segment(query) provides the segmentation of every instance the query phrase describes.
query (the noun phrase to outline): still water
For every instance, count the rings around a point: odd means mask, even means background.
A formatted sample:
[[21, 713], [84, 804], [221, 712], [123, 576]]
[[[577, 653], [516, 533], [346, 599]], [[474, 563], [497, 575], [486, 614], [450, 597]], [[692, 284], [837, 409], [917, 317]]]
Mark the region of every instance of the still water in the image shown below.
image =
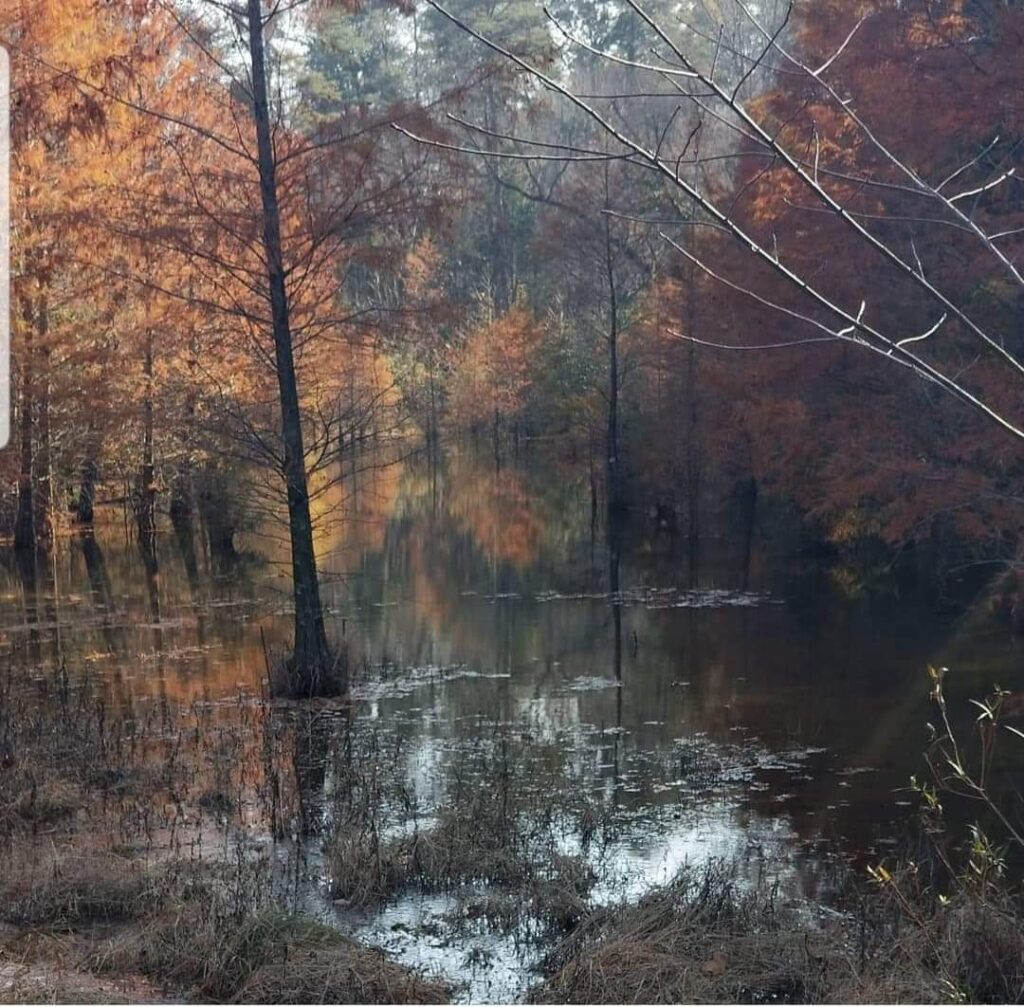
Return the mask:
[[[706, 538], [696, 552], [666, 524], [638, 514], [625, 531], [610, 537], [592, 508], [587, 474], [534, 457], [501, 467], [463, 451], [432, 465], [422, 458], [348, 474], [335, 492], [322, 495], [318, 546], [331, 635], [349, 648], [358, 701], [351, 718], [403, 739], [404, 771], [426, 807], [443, 800], [447, 769], [473, 734], [511, 723], [529, 740], [564, 746], [586, 770], [586, 784], [621, 812], [622, 828], [602, 852], [597, 901], [636, 895], [709, 858], [774, 865], [791, 900], [812, 904], [826, 897], [838, 862], [861, 864], [892, 851], [910, 815], [909, 776], [922, 771], [929, 715], [927, 664], [950, 666], [953, 701], [984, 694], [994, 682], [1020, 689], [1021, 647], [970, 607], [954, 611], [907, 589], [852, 596], [841, 576], [779, 548], [759, 523], [738, 525], [727, 509], [705, 521]], [[260, 693], [265, 678], [266, 650], [286, 641], [289, 626], [285, 530], [268, 526], [239, 537], [240, 559], [228, 567], [210, 562], [201, 536], [162, 535], [155, 563], [144, 559], [113, 512], [92, 536], [67, 540], [33, 587], [11, 565], [0, 571], [0, 645], [27, 677], [57, 664], [102, 682], [114, 704], [177, 706]], [[448, 897], [409, 894], [372, 913], [339, 908], [312, 883], [306, 895], [312, 909], [416, 964], [430, 966], [463, 983], [463, 998], [504, 1000], [522, 996], [539, 955], [509, 937], [483, 932], [439, 938], [435, 921], [453, 908]]]

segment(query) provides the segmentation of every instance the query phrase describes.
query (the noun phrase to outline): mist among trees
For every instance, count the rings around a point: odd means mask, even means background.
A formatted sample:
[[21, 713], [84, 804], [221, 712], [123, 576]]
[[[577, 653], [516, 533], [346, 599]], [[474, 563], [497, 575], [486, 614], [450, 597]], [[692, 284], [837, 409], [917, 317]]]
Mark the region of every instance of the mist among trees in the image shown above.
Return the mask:
[[[0, 40], [12, 61], [12, 435], [0, 474], [0, 926], [75, 935], [80, 975], [140, 978], [137, 1000], [159, 991], [200, 1000], [441, 1002], [453, 996], [557, 1002], [1016, 1001], [1021, 999], [1020, 637], [1024, 616], [1024, 7], [1004, 0], [0, 0]], [[454, 973], [426, 973], [441, 932], [465, 958]], [[0, 932], [0, 1002], [7, 993], [5, 932]], [[776, 845], [788, 868], [766, 883]]]

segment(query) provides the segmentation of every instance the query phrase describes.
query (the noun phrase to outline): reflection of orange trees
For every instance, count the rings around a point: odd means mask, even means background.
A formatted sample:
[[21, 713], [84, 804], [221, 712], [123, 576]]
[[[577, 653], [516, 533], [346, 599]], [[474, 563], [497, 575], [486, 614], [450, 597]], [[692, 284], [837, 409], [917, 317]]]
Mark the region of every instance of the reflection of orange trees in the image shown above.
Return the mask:
[[478, 549], [491, 561], [507, 563], [522, 571], [537, 560], [545, 544], [547, 524], [538, 509], [536, 500], [527, 491], [521, 473], [510, 469], [490, 473], [478, 472], [471, 478], [460, 478], [456, 469], [448, 480], [448, 512], [461, 528], [471, 536]]
[[[342, 574], [358, 570], [364, 555], [383, 550], [388, 523], [393, 516], [402, 491], [403, 466], [384, 454], [366, 453], [351, 461], [357, 472], [352, 476], [348, 460], [338, 463], [336, 468], [315, 473], [311, 481], [311, 513], [314, 530], [314, 544], [318, 560], [326, 574]], [[246, 542], [277, 567], [286, 567], [290, 560], [289, 544], [277, 515], [269, 515]]]
[[129, 732], [131, 761], [118, 771], [128, 781], [140, 781], [126, 811], [149, 820], [148, 804], [155, 810], [157, 829], [170, 828], [170, 843], [192, 840], [211, 825], [254, 827], [281, 836], [308, 830], [320, 804], [334, 718], [331, 711], [315, 707], [299, 708], [268, 703], [259, 689], [265, 659], [260, 643], [249, 641], [231, 648], [229, 657], [205, 660], [194, 672], [136, 676], [129, 681], [111, 676], [101, 688], [110, 711], [108, 732]]
[[388, 525], [394, 514], [401, 490], [402, 466], [383, 456], [365, 455], [354, 461], [358, 474], [328, 483], [325, 477], [313, 491], [313, 510], [315, 547], [327, 573], [345, 573], [358, 570], [365, 554], [383, 551]]
[[185, 707], [194, 702], [204, 700], [217, 701], [243, 694], [251, 696], [259, 693], [265, 681], [265, 656], [258, 635], [251, 634], [225, 648], [205, 648], [195, 643], [195, 625], [186, 623], [172, 637], [168, 634], [162, 644], [163, 653], [144, 653], [138, 663], [138, 672], [126, 679], [121, 665], [114, 666], [106, 673], [113, 699], [127, 706], [156, 700], [165, 701], [177, 707]]
[[134, 846], [157, 856], [189, 847], [199, 857], [208, 842], [212, 853], [239, 826], [282, 837], [310, 829], [321, 801], [327, 769], [341, 721], [335, 709], [319, 706], [278, 706], [236, 691], [216, 703], [203, 699], [184, 702], [135, 700], [131, 705], [111, 705], [110, 683], [73, 681], [41, 695], [32, 691], [18, 696], [4, 708], [1, 727], [16, 744], [19, 761], [5, 782], [10, 792], [29, 791], [33, 803], [37, 788], [44, 802], [51, 793], [61, 795], [68, 810], [51, 834], [57, 842], [114, 843]]

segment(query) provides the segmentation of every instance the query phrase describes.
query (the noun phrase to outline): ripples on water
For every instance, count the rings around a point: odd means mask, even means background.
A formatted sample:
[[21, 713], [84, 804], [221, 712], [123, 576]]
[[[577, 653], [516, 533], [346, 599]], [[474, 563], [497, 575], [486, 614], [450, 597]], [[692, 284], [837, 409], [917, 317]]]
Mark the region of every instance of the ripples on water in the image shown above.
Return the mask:
[[[494, 470], [458, 456], [437, 473], [420, 461], [391, 466], [343, 486], [345, 505], [325, 514], [318, 542], [332, 635], [347, 642], [356, 672], [352, 720], [338, 730], [384, 734], [402, 744], [404, 782], [425, 822], [445, 802], [451, 771], [464, 750], [498, 725], [529, 745], [553, 746], [564, 753], [575, 784], [608, 811], [615, 825], [596, 855], [566, 825], [562, 853], [587, 857], [596, 878], [589, 897], [597, 904], [638, 896], [686, 866], [724, 857], [754, 874], [770, 861], [788, 900], [815, 906], [840, 876], [837, 864], [876, 856], [895, 844], [908, 801], [899, 790], [920, 767], [929, 711], [924, 670], [929, 662], [954, 667], [957, 696], [979, 695], [1020, 665], [1017, 645], [969, 614], [950, 617], [914, 595], [850, 601], [829, 588], [827, 575], [779, 554], [763, 529], [746, 555], [746, 533], [722, 523], [702, 546], [698, 567], [685, 544], [640, 520], [613, 542], [593, 523], [584, 483], [543, 468]], [[280, 537], [247, 535], [238, 566], [214, 575], [199, 536], [166, 535], [158, 543], [158, 569], [144, 562], [113, 519], [93, 537], [70, 541], [32, 586], [9, 567], [0, 586], [0, 641], [26, 682], [65, 662], [70, 673], [100, 680], [114, 708], [186, 708], [197, 700], [220, 707], [220, 723], [232, 720], [237, 695], [259, 695], [265, 671], [264, 637], [272, 648], [288, 639], [288, 604]], [[481, 920], [450, 926], [450, 913], [464, 911], [468, 893], [405, 893], [374, 911], [336, 905], [327, 894], [326, 869], [315, 840], [303, 848], [302, 899], [317, 912], [407, 960], [460, 980], [463, 1000], [506, 1000], [521, 997], [545, 949], [520, 928], [502, 932]], [[266, 844], [268, 829], [256, 813], [232, 825]], [[319, 781], [330, 790], [329, 767]]]

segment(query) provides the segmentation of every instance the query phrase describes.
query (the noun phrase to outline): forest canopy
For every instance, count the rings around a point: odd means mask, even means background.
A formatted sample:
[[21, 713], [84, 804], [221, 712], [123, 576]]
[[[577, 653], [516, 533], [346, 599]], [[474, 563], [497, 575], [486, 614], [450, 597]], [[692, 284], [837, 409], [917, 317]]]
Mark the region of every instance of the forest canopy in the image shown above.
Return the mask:
[[0, 461], [2, 525], [23, 551], [45, 550], [64, 527], [91, 522], [99, 504], [122, 502], [144, 541], [165, 513], [178, 523], [201, 511], [226, 543], [238, 518], [227, 491], [245, 485], [249, 507], [287, 522], [297, 596], [296, 664], [328, 666], [311, 536], [319, 498], [344, 451], [474, 437], [500, 456], [533, 439], [588, 462], [594, 496], [614, 511], [653, 510], [697, 535], [701, 507], [759, 493], [792, 507], [835, 549], [875, 540], [894, 550], [925, 541], [950, 543], [950, 557], [1017, 562], [1024, 324], [1023, 59], [1020, 5], [962, 0], [764, 3], [503, 0], [394, 3], [43, 0], [3, 5], [0, 35], [13, 61], [13, 439]]

